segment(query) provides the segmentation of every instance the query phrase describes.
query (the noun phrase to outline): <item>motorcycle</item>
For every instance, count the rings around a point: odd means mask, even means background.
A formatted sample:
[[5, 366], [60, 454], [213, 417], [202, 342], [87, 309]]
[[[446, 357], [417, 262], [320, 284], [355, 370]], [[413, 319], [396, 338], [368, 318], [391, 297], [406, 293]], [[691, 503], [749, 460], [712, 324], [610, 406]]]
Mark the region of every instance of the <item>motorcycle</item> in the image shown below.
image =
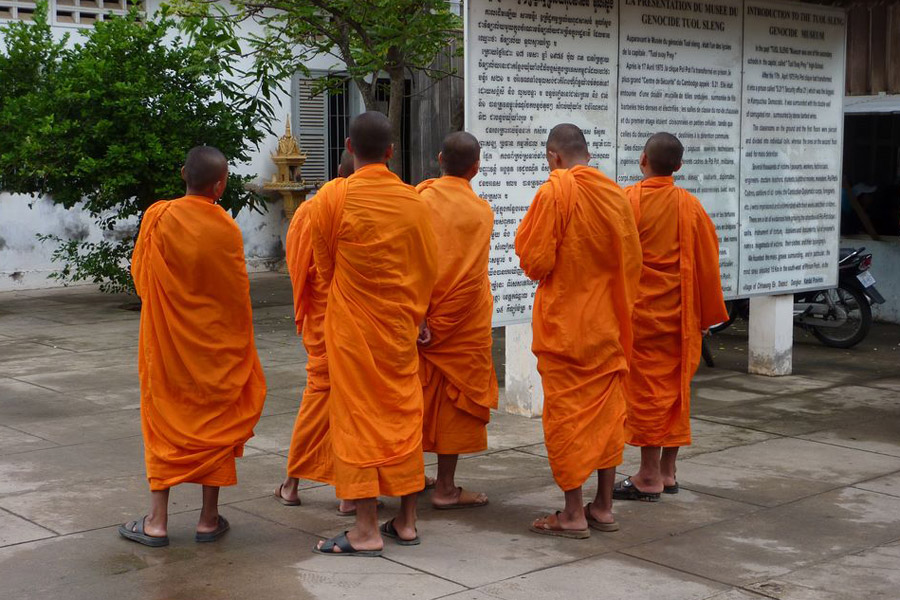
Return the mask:
[[[795, 326], [810, 332], [826, 346], [847, 349], [859, 344], [867, 335], [873, 322], [871, 304], [884, 304], [885, 300], [875, 287], [876, 280], [871, 273], [872, 253], [863, 254], [865, 248], [841, 248], [839, 258], [839, 280], [837, 288], [802, 292], [795, 294], [793, 316]], [[729, 313], [729, 320], [711, 328], [714, 333], [729, 327], [738, 317], [749, 319], [749, 299], [740, 299], [726, 302]]]

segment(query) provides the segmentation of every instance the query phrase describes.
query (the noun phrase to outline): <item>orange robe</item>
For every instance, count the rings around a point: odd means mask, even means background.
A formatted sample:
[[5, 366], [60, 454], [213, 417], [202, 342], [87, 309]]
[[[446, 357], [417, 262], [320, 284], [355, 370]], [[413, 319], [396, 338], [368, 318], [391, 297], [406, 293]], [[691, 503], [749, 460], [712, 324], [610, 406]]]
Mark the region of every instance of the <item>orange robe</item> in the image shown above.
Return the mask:
[[293, 288], [295, 322], [307, 353], [307, 379], [299, 411], [294, 425], [288, 457], [287, 474], [291, 477], [307, 479], [327, 483], [333, 483], [333, 466], [328, 405], [330, 385], [325, 340], [324, 325], [328, 286], [316, 269], [314, 262], [309, 214], [314, 198], [301, 205], [295, 213], [288, 230], [286, 244], [286, 260]]
[[436, 276], [436, 248], [427, 208], [413, 188], [403, 183], [383, 165], [366, 165], [347, 179], [328, 182], [318, 193], [310, 211], [315, 263], [325, 281], [330, 283], [325, 316], [325, 338], [331, 387], [329, 406], [337, 497], [344, 499], [370, 498], [380, 495], [405, 495], [422, 490], [424, 482], [422, 447], [423, 396], [418, 374], [417, 328], [424, 318]]
[[557, 483], [564, 492], [580, 487], [593, 471], [619, 465], [623, 457], [625, 404], [623, 385], [632, 342], [631, 317], [640, 274], [641, 250], [632, 212], [622, 190], [599, 170], [578, 165], [570, 169], [556, 169], [538, 191], [517, 232], [515, 244], [522, 268], [528, 277], [539, 282], [533, 309], [533, 345], [544, 392], [543, 428], [551, 469]]
[[493, 298], [488, 272], [488, 261], [494, 215], [488, 203], [477, 196], [466, 179], [446, 176], [420, 183], [417, 189], [430, 210], [431, 222], [436, 236], [439, 260], [438, 274], [427, 315], [427, 322], [432, 334], [432, 343], [419, 349], [419, 372], [423, 387], [425, 411], [424, 415], [423, 450], [442, 454], [459, 454], [487, 450], [487, 424], [490, 419], [490, 409], [497, 407], [498, 387], [491, 354]]
[[142, 303], [139, 346], [139, 370], [141, 385], [141, 416], [147, 474], [152, 490], [162, 490], [186, 481], [219, 487], [236, 484], [235, 458], [243, 455], [243, 448], [260, 416], [266, 393], [265, 379], [255, 346], [249, 288], [241, 233], [233, 219], [210, 199], [198, 196], [187, 196], [175, 200], [158, 202], [145, 212], [132, 260], [132, 276]]
[[634, 347], [630, 373], [626, 385], [627, 404], [626, 441], [635, 446], [682, 446], [691, 444], [690, 419], [690, 381], [701, 360], [702, 330], [728, 319], [720, 279], [718, 241], [715, 228], [699, 201], [687, 191], [676, 186], [672, 177], [653, 177], [628, 188], [626, 192], [633, 206], [643, 248], [643, 264], [638, 297], [634, 311]]

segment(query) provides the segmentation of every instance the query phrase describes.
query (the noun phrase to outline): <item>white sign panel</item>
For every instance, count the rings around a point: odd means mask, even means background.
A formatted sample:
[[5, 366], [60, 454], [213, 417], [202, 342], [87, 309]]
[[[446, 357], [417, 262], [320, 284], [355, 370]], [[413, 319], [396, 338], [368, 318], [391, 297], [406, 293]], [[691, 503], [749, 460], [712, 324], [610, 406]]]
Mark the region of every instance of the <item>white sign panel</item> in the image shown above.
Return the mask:
[[745, 6], [744, 79], [742, 121], [743, 155], [741, 167], [742, 185], [740, 295], [772, 294], [836, 286], [839, 237], [845, 49], [845, 13], [821, 7], [747, 0]]
[[656, 131], [669, 131], [685, 144], [685, 164], [676, 179], [700, 199], [718, 228], [723, 288], [727, 298], [796, 291], [836, 285], [844, 78], [845, 12], [813, 5], [742, 0], [485, 0], [466, 2], [466, 128], [483, 143], [482, 170], [475, 182], [476, 191], [492, 204], [497, 219], [492, 241], [490, 270], [495, 302], [495, 326], [529, 320], [535, 287], [520, 271], [514, 249], [514, 234], [538, 186], [548, 177], [543, 145], [551, 126], [570, 121], [584, 128], [596, 166], [625, 186], [640, 180], [638, 161], [645, 140]]
[[720, 264], [725, 295], [735, 295], [737, 283], [739, 241], [738, 237], [741, 58], [742, 50], [742, 0], [716, 0], [700, 2], [671, 2], [662, 4], [655, 0], [624, 0], [620, 10], [620, 39], [618, 129], [618, 182], [625, 187], [642, 179], [638, 163], [645, 141], [654, 133], [665, 131], [676, 135], [685, 146], [684, 167], [676, 176], [677, 183], [699, 197], [716, 225], [720, 243]]
[[494, 296], [495, 326], [530, 321], [535, 287], [520, 270], [514, 250], [514, 234], [536, 191], [549, 175], [544, 148], [549, 129], [560, 122], [572, 122], [587, 130], [595, 165], [614, 177], [617, 31], [616, 8], [613, 0], [522, 0], [515, 2], [496, 0], [476, 0], [467, 3], [466, 28], [466, 110], [467, 130], [482, 142], [482, 170], [473, 183], [476, 191], [493, 205], [495, 221], [490, 258], [490, 273]]

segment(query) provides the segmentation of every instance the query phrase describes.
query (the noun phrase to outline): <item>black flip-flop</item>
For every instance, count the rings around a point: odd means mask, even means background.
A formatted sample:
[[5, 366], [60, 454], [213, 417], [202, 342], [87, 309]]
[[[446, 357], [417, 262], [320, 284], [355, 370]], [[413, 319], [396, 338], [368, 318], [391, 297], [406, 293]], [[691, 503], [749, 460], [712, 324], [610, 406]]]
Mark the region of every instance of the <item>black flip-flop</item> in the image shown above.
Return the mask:
[[421, 541], [417, 534], [415, 538], [410, 540], [401, 538], [394, 525], [394, 520], [392, 519], [383, 524], [380, 528], [381, 534], [396, 541], [397, 544], [403, 546], [410, 546], [419, 545]]
[[615, 484], [613, 491], [613, 498], [616, 500], [634, 500], [650, 502], [656, 502], [660, 500], [661, 493], [644, 492], [632, 483], [629, 477]]
[[678, 494], [680, 490], [680, 487], [677, 481], [672, 485], [668, 486], [664, 486], [663, 493], [668, 494]]
[[[349, 543], [346, 530], [343, 534], [327, 540], [322, 544], [321, 548], [316, 546], [311, 550], [315, 553], [332, 556], [348, 556], [371, 557], [380, 557], [382, 554], [382, 550], [357, 550]], [[335, 552], [335, 548], [339, 548], [340, 552]]]
[[207, 543], [216, 541], [225, 533], [230, 529], [230, 524], [225, 518], [220, 515], [218, 515], [217, 527], [214, 531], [205, 533], [197, 532], [195, 536], [195, 541], [199, 543]]
[[131, 541], [151, 547], [161, 547], [169, 545], [169, 540], [168, 536], [161, 537], [157, 536], [150, 536], [144, 532], [144, 527], [146, 516], [138, 520], [131, 521], [123, 525], [119, 526], [118, 531], [121, 536]]

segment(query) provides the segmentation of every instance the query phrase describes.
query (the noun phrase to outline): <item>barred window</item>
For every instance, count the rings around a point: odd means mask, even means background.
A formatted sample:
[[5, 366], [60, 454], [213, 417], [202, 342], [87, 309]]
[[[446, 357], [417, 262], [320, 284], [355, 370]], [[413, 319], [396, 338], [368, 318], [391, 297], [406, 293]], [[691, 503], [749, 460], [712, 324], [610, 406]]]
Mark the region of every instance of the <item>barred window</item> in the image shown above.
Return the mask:
[[[144, 11], [144, 0], [51, 0], [50, 5], [51, 25], [74, 25], [89, 26], [111, 15], [125, 16], [132, 6]], [[32, 21], [36, 8], [36, 0], [0, 0], [0, 21]]]
[[0, 0], [0, 21], [5, 20], [11, 20], [32, 21], [36, 6], [36, 2], [33, 0]]

